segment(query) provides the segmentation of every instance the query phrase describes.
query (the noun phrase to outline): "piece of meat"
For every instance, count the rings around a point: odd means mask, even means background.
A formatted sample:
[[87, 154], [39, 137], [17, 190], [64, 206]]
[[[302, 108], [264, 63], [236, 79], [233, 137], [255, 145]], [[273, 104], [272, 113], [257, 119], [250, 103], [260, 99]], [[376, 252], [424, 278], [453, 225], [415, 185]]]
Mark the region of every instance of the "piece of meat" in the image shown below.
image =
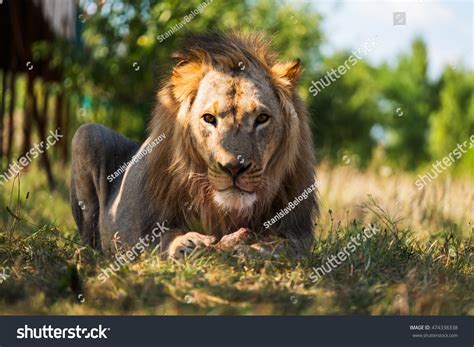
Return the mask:
[[250, 229], [246, 228], [240, 228], [239, 230], [230, 234], [223, 236], [219, 242], [215, 245], [213, 246], [217, 249], [224, 250], [229, 250], [234, 248], [238, 245], [244, 243], [248, 240], [249, 240], [251, 236], [251, 232]]

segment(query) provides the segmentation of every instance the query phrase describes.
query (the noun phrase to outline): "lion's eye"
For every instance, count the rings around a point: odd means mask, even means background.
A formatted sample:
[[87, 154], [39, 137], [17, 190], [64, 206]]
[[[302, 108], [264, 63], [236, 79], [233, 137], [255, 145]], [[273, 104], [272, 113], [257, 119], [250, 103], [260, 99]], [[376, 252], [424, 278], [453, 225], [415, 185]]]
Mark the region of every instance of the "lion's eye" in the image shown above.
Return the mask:
[[203, 115], [202, 118], [205, 122], [213, 125], [214, 126], [215, 126], [217, 125], [217, 121], [216, 117], [208, 113], [207, 113]]
[[266, 123], [270, 118], [270, 116], [266, 114], [261, 114], [256, 118], [255, 125], [258, 125]]

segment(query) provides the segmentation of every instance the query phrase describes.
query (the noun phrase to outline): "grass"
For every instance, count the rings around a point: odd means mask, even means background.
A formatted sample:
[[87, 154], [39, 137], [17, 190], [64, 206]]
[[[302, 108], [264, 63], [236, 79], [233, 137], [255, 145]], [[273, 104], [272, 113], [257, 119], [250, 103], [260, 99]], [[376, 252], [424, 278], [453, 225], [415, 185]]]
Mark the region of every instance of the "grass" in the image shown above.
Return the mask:
[[[194, 314], [219, 315], [226, 314], [261, 315], [274, 314], [294, 315], [357, 314], [472, 315], [474, 299], [472, 223], [473, 180], [439, 178], [419, 193], [414, 187], [414, 177], [403, 173], [380, 174], [374, 169], [364, 173], [347, 166], [333, 168], [323, 165], [318, 168], [323, 214], [315, 229], [318, 241], [310, 257], [299, 261], [250, 256], [239, 253], [207, 253], [199, 257], [191, 257], [184, 262], [162, 261], [150, 253], [143, 253], [139, 260], [123, 267], [103, 284], [97, 277], [101, 269], [109, 265], [112, 259], [81, 245], [68, 207], [66, 168], [55, 167], [60, 182], [57, 191], [49, 193], [43, 176], [33, 164], [29, 172], [22, 174], [20, 187], [12, 181], [0, 192], [0, 271], [4, 266], [9, 277], [0, 284], [0, 313], [7, 314], [153, 314], [161, 315]], [[312, 268], [321, 266], [328, 257], [341, 251], [369, 222], [375, 224], [380, 231], [359, 246], [346, 261], [314, 284], [309, 277]]]

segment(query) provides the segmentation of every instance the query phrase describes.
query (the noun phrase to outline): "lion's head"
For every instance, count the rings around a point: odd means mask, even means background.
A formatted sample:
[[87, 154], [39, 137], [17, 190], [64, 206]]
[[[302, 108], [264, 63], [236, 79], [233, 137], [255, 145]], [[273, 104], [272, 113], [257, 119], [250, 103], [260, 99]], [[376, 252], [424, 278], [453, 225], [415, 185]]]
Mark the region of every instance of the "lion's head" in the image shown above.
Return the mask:
[[152, 154], [148, 169], [152, 173], [147, 181], [148, 187], [168, 219], [179, 219], [177, 211], [182, 211], [184, 217], [193, 211], [212, 229], [218, 226], [225, 229], [248, 223], [250, 218], [259, 220], [289, 199], [293, 198], [314, 182], [312, 143], [305, 109], [296, 92], [296, 84], [301, 72], [299, 60], [283, 63], [276, 62], [276, 55], [269, 50], [266, 43], [260, 35], [216, 34], [204, 34], [189, 36], [183, 50], [174, 55], [178, 60], [173, 68], [171, 76], [158, 94], [158, 101], [151, 127], [151, 137], [155, 137], [164, 132], [169, 140], [164, 141]]

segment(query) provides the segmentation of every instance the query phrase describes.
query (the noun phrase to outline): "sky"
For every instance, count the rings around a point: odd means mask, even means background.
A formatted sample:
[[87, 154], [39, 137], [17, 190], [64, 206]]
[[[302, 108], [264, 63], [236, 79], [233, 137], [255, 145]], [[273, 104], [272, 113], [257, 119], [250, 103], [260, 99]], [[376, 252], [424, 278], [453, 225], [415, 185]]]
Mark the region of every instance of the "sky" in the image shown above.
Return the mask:
[[[322, 48], [324, 54], [330, 54], [337, 50], [358, 48], [371, 38], [377, 37], [378, 46], [365, 58], [370, 62], [378, 64], [384, 61], [393, 63], [398, 54], [409, 51], [412, 40], [417, 36], [421, 36], [427, 45], [429, 60], [428, 73], [431, 78], [438, 78], [442, 72], [444, 66], [448, 64], [455, 68], [462, 66], [473, 71], [474, 67], [474, 0], [454, 1], [429, 1], [425, 0], [403, 1], [369, 1], [355, 0], [329, 1], [325, 0], [313, 1], [300, 0], [295, 2], [305, 3], [310, 2], [323, 16], [323, 30], [326, 36], [326, 42]], [[393, 25], [393, 12], [405, 12], [406, 25]]]

